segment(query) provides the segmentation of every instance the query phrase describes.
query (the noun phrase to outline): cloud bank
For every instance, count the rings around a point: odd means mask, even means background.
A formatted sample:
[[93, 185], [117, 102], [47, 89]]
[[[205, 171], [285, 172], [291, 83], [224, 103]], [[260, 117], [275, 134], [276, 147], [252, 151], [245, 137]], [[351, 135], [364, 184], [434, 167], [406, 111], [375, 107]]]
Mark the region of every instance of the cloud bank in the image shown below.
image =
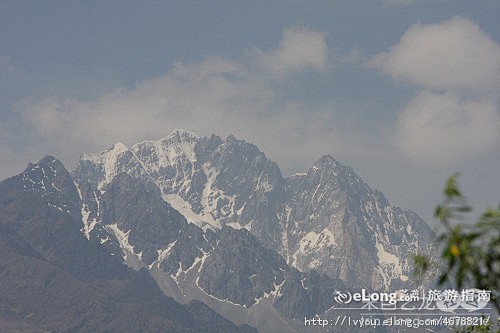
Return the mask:
[[405, 80], [432, 89], [453, 89], [460, 88], [475, 91], [485, 91], [498, 90], [500, 86], [500, 45], [494, 41], [479, 28], [474, 22], [462, 17], [456, 17], [443, 23], [431, 24], [426, 25], [419, 23], [413, 26], [403, 35], [398, 43], [392, 46], [388, 52], [377, 55], [372, 61], [372, 65], [379, 67], [382, 71], [396, 79]]
[[491, 100], [478, 100], [464, 99], [453, 93], [446, 93], [440, 94], [427, 91], [423, 91], [410, 101], [398, 118], [395, 144], [405, 155], [422, 159], [429, 164], [455, 163], [464, 158], [473, 157], [495, 148], [499, 141], [500, 125], [500, 118], [497, 113], [496, 106]]
[[365, 138], [349, 124], [337, 117], [334, 105], [327, 103], [311, 106], [302, 104], [300, 100], [287, 95], [286, 89], [276, 82], [282, 79], [293, 81], [294, 75], [327, 71], [329, 54], [324, 33], [297, 26], [284, 29], [282, 38], [275, 49], [267, 50], [253, 49], [244, 59], [234, 60], [216, 56], [208, 57], [196, 64], [177, 63], [165, 74], [138, 82], [132, 88], [120, 88], [91, 101], [82, 101], [61, 97], [50, 97], [42, 100], [24, 101], [17, 105], [17, 113], [24, 127], [29, 128], [31, 138], [35, 145], [39, 142], [55, 151], [63, 151], [73, 159], [77, 158], [71, 148], [78, 146], [79, 152], [102, 150], [118, 140], [131, 145], [139, 140], [156, 139], [166, 136], [175, 128], [186, 128], [200, 135], [218, 134], [223, 136], [231, 134], [254, 143], [280, 164], [296, 170], [304, 169], [323, 154], [353, 155], [360, 154]]
[[[254, 48], [243, 59], [232, 59], [216, 56], [207, 57], [199, 63], [189, 64], [178, 62], [165, 74], [143, 80], [128, 88], [119, 88], [93, 100], [78, 100], [61, 97], [50, 97], [39, 100], [26, 100], [18, 104], [9, 130], [3, 131], [2, 142], [15, 137], [19, 128], [24, 131], [24, 141], [30, 141], [30, 152], [53, 153], [67, 160], [75, 160], [80, 153], [101, 150], [119, 140], [129, 145], [141, 140], [162, 138], [176, 128], [185, 128], [202, 135], [218, 134], [224, 136], [230, 134], [254, 143], [285, 168], [285, 172], [303, 170], [323, 154], [330, 153], [343, 160], [379, 158], [410, 159], [428, 166], [439, 166], [470, 158], [494, 149], [499, 140], [500, 126], [498, 104], [500, 47], [473, 22], [459, 16], [444, 22], [412, 25], [390, 49], [373, 57], [369, 65], [399, 82], [408, 82], [417, 86], [420, 91], [395, 115], [393, 124], [367, 126], [351, 123], [345, 115], [349, 110], [338, 111], [333, 100], [323, 100], [312, 105], [289, 93], [281, 80], [300, 86], [300, 75], [307, 73], [318, 75], [329, 72], [332, 55], [325, 40], [326, 34], [299, 26], [286, 28], [275, 49], [265, 50]], [[0, 145], [0, 150], [9, 155], [12, 151]]]
[[450, 163], [486, 152], [500, 144], [500, 116], [498, 110], [498, 92], [500, 92], [500, 45], [483, 32], [474, 22], [462, 17], [455, 17], [447, 21], [433, 24], [417, 24], [409, 28], [389, 51], [376, 55], [370, 62], [370, 66], [377, 68], [399, 82], [404, 81], [420, 86], [422, 90], [412, 99], [399, 115], [396, 124], [396, 134], [393, 139], [396, 147], [403, 154], [413, 159], [430, 165]]
[[323, 71], [327, 69], [328, 59], [328, 47], [325, 41], [325, 34], [320, 32], [310, 30], [300, 26], [285, 29], [282, 39], [276, 49], [267, 52], [262, 50], [256, 49], [254, 55], [260, 66], [269, 71], [274, 75], [281, 77], [291, 74], [298, 73], [310, 70], [317, 71]]

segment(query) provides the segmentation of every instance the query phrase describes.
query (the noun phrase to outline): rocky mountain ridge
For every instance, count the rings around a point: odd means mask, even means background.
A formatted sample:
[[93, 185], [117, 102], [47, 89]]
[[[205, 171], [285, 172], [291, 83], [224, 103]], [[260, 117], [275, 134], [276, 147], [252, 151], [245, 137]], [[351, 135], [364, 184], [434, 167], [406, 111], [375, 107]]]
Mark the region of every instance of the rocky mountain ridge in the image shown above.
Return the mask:
[[165, 296], [146, 270], [134, 271], [122, 264], [122, 258], [110, 255], [109, 251], [98, 243], [88, 241], [82, 233], [81, 201], [71, 177], [62, 164], [51, 156], [47, 156], [36, 164], [30, 164], [26, 170], [19, 175], [0, 182], [0, 296], [0, 327], [1, 331], [32, 332], [155, 332], [159, 331], [180, 332], [256, 332], [248, 326], [237, 326], [214, 312], [201, 302], [196, 301], [182, 305]]
[[392, 289], [406, 285], [411, 271], [411, 253], [429, 253], [432, 233], [424, 221], [411, 211], [391, 206], [381, 192], [371, 189], [351, 168], [340, 164], [328, 155], [323, 156], [305, 173], [286, 178], [282, 176], [279, 167], [253, 145], [230, 136], [224, 141], [219, 136], [199, 137], [189, 131], [177, 130], [170, 135], [157, 141], [145, 141], [128, 148], [122, 144], [116, 144], [110, 149], [100, 153], [83, 155], [73, 174], [77, 182], [87, 181], [99, 191], [118, 173], [124, 172], [149, 184], [148, 188], [160, 191], [162, 198], [191, 222], [204, 229], [218, 230], [224, 226], [247, 229], [266, 247], [281, 254], [289, 265], [305, 272], [314, 269], [333, 278], [339, 278], [354, 286], [367, 286], [374, 289]]
[[[431, 230], [414, 212], [391, 206], [381, 192], [372, 189], [349, 167], [341, 164], [328, 155], [321, 157], [307, 172], [284, 178], [277, 164], [268, 159], [256, 146], [231, 136], [224, 140], [217, 136], [199, 137], [189, 131], [177, 130], [159, 141], [144, 141], [129, 148], [119, 142], [101, 153], [84, 154], [71, 174], [54, 157], [46, 157], [37, 164], [30, 164], [25, 172], [14, 178], [23, 185], [18, 190], [42, 200], [51, 212], [63, 215], [73, 230], [79, 230], [77, 243], [91, 244], [92, 252], [86, 247], [67, 245], [57, 261], [76, 269], [71, 263], [73, 257], [90, 256], [102, 261], [110, 260], [121, 265], [97, 269], [91, 264], [78, 265], [80, 273], [94, 280], [96, 276], [106, 279], [125, 269], [121, 262], [153, 279], [164, 294], [187, 306], [187, 311], [205, 311], [203, 303], [238, 325], [248, 324], [256, 327], [262, 332], [290, 332], [303, 331], [301, 319], [334, 312], [339, 305], [333, 297], [337, 291], [366, 289], [391, 291], [411, 287], [411, 256], [415, 253], [430, 253]], [[228, 332], [236, 326], [216, 320]], [[44, 223], [50, 223], [52, 216], [43, 215]], [[50, 242], [53, 238], [42, 238], [39, 245]]]

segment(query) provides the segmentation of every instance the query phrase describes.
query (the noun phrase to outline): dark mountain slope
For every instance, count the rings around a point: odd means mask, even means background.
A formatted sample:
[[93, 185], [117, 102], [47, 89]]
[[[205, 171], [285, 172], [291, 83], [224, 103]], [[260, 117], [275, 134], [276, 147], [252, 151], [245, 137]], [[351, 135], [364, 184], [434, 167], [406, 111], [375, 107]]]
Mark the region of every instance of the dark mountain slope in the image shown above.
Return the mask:
[[54, 332], [245, 332], [256, 331], [247, 327], [238, 327], [218, 315], [202, 304], [182, 305], [163, 295], [154, 281], [145, 270], [135, 271], [129, 269], [121, 263], [121, 258], [111, 256], [105, 248], [94, 242], [89, 242], [81, 232], [80, 198], [71, 178], [60, 162], [48, 156], [35, 165], [29, 165], [25, 172], [0, 183], [0, 312], [0, 322], [17, 323], [19, 330], [33, 331], [39, 328]]

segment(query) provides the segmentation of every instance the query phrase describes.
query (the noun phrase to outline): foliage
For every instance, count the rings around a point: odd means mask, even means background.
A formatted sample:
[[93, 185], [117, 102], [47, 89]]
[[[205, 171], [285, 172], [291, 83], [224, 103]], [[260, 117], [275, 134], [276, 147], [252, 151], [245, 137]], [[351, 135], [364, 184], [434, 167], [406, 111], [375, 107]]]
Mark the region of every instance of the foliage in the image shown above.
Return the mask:
[[[415, 272], [419, 277], [424, 273], [436, 268], [440, 271], [438, 280], [438, 284], [451, 283], [458, 289], [464, 287], [472, 287], [491, 291], [491, 299], [498, 312], [500, 311], [500, 305], [497, 293], [500, 289], [500, 206], [496, 209], [488, 209], [484, 212], [476, 223], [472, 224], [463, 223], [464, 215], [472, 210], [465, 198], [461, 192], [457, 180], [459, 174], [453, 174], [447, 181], [445, 185], [443, 202], [436, 207], [434, 214], [441, 226], [441, 231], [438, 235], [438, 241], [442, 248], [441, 258], [442, 262], [438, 265], [430, 261], [427, 257], [419, 255], [415, 256]], [[466, 327], [464, 332], [490, 332], [491, 326]]]

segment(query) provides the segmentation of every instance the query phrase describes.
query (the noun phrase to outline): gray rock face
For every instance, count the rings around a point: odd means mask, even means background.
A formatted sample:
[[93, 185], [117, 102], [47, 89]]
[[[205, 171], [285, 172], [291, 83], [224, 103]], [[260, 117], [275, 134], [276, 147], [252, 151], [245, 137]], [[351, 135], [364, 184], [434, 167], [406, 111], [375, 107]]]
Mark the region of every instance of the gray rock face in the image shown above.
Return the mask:
[[250, 307], [267, 294], [272, 292], [285, 280], [285, 272], [291, 270], [280, 255], [265, 248], [245, 229], [235, 230], [229, 227], [223, 227], [218, 234], [216, 245], [205, 260], [197, 283], [204, 291], [220, 299], [227, 299], [235, 303]]
[[[257, 332], [248, 326], [236, 326], [199, 302], [182, 305], [163, 295], [155, 282], [145, 270], [133, 271], [122, 264], [122, 257], [114, 256], [99, 242], [89, 241], [82, 233], [81, 199], [71, 178], [60, 162], [51, 157], [46, 157], [37, 164], [30, 164], [24, 173], [0, 182], [0, 292], [1, 298], [0, 323], [5, 330], [5, 319], [16, 331], [58, 332]], [[132, 190], [133, 182], [126, 182], [130, 176], [116, 178], [123, 186], [123, 191]], [[120, 218], [119, 213], [100, 206], [106, 217]], [[86, 197], [90, 198], [91, 191], [86, 191]], [[144, 188], [138, 187], [140, 193]]]
[[51, 156], [47, 156], [40, 160], [38, 164], [29, 164], [25, 171], [20, 175], [23, 184], [23, 188], [27, 191], [39, 194], [47, 203], [50, 206], [74, 215], [80, 213], [79, 202], [79, 196], [69, 172], [65, 168], [60, 161]]
[[147, 141], [139, 143], [129, 149], [122, 144], [116, 144], [109, 150], [96, 154], [83, 155], [72, 175], [78, 183], [88, 182], [93, 188], [102, 189], [118, 174], [124, 172], [145, 182], [148, 188], [159, 188], [163, 198], [190, 221], [203, 228], [213, 228], [218, 229], [225, 225], [247, 228], [270, 249], [280, 249], [281, 225], [276, 214], [276, 205], [284, 196], [284, 181], [277, 165], [268, 159], [254, 145], [238, 140], [231, 136], [224, 140], [214, 135], [209, 138], [200, 138], [191, 132], [176, 130], [169, 137], [156, 141]]
[[[88, 183], [98, 198], [115, 176], [123, 172], [142, 181], [150, 192], [156, 192], [190, 222], [204, 230], [218, 230], [227, 225], [235, 229], [247, 229], [265, 247], [281, 254], [289, 266], [307, 272], [313, 269], [332, 278], [339, 278], [350, 286], [387, 290], [412, 285], [409, 279], [413, 253], [430, 253], [431, 230], [414, 212], [390, 206], [383, 194], [372, 189], [359, 178], [351, 168], [342, 165], [329, 156], [323, 156], [308, 172], [284, 179], [278, 167], [253, 145], [230, 136], [224, 140], [216, 136], [201, 138], [190, 132], [177, 130], [164, 139], [139, 143], [129, 148], [117, 143], [110, 149], [100, 153], [83, 155], [73, 174], [79, 184]], [[92, 203], [87, 203], [88, 225], [94, 221]], [[146, 249], [147, 264], [156, 257], [152, 249]]]
[[124, 172], [115, 176], [111, 183], [105, 186], [99, 198], [99, 212], [95, 215], [99, 217], [89, 232], [89, 239], [108, 248], [111, 254], [122, 257], [129, 266], [135, 269], [146, 268], [153, 272], [162, 272], [175, 283], [181, 294], [191, 293], [196, 289], [216, 299], [249, 309], [256, 305], [262, 300], [271, 301], [285, 316], [296, 319], [334, 306], [332, 297], [327, 297], [326, 291], [333, 296], [333, 287], [344, 289], [342, 281], [323, 276], [320, 283], [316, 273], [301, 273], [297, 269], [289, 267], [283, 258], [277, 253], [265, 247], [247, 229], [234, 229], [227, 226], [214, 230], [201, 228], [189, 222], [160, 197], [156, 191], [149, 191], [141, 180], [135, 179]]
[[429, 241], [432, 237], [432, 232], [425, 222], [412, 212], [391, 206], [381, 192], [372, 189], [357, 176], [351, 168], [342, 165], [327, 155], [318, 160], [307, 173], [293, 176], [287, 179], [286, 190], [287, 196], [283, 221], [285, 226], [286, 256], [292, 265], [304, 271], [314, 269], [340, 279], [353, 287], [369, 287], [375, 289], [395, 290], [406, 285], [412, 270], [412, 255], [416, 253], [430, 253]]

